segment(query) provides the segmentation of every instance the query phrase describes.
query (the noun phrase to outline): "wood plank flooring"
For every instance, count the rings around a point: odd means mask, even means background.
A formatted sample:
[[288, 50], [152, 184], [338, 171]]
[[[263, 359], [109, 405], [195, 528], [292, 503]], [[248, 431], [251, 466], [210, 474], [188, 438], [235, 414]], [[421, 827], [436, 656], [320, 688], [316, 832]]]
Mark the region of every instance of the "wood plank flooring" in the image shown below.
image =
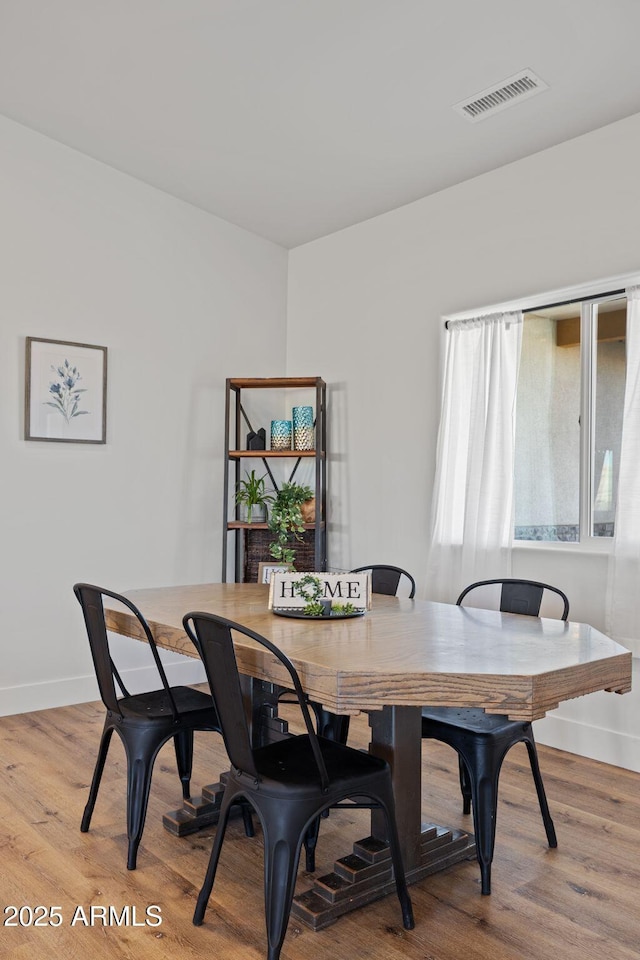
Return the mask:
[[[121, 743], [115, 736], [89, 834], [79, 832], [104, 714], [102, 704], [92, 703], [0, 719], [0, 915], [0, 959], [39, 960], [53, 956], [67, 960], [166, 960], [203, 960], [256, 960], [267, 956], [263, 914], [261, 836], [247, 840], [239, 820], [229, 828], [215, 886], [203, 927], [194, 928], [191, 919], [208, 858], [213, 830], [178, 840], [162, 829], [162, 814], [178, 805], [179, 789], [172, 746], [165, 747], [157, 760], [147, 821], [135, 872], [126, 871], [125, 789], [126, 769]], [[503, 768], [491, 897], [481, 897], [477, 862], [467, 861], [411, 887], [417, 927], [403, 931], [397, 899], [388, 897], [316, 933], [291, 920], [284, 946], [282, 960], [401, 960], [638, 960], [640, 953], [640, 775], [544, 747], [538, 749], [559, 843], [557, 850], [548, 850], [524, 747], [513, 748]], [[472, 828], [461, 812], [455, 753], [431, 741], [424, 746], [423, 810], [425, 820]], [[352, 842], [368, 834], [366, 811], [333, 811], [322, 827], [317, 858], [319, 872], [328, 872], [335, 858], [350, 852]], [[197, 733], [193, 787], [216, 781], [227, 762], [219, 736]], [[22, 925], [8, 926], [10, 906], [33, 908], [58, 906], [62, 920], [59, 925], [34, 926], [29, 909], [21, 911]], [[368, 733], [364, 718], [352, 722], [351, 744], [365, 747]], [[162, 923], [153, 927], [145, 922], [149, 905], [160, 907]], [[309, 877], [299, 870], [299, 889], [309, 886]], [[102, 922], [99, 906], [110, 924]]]

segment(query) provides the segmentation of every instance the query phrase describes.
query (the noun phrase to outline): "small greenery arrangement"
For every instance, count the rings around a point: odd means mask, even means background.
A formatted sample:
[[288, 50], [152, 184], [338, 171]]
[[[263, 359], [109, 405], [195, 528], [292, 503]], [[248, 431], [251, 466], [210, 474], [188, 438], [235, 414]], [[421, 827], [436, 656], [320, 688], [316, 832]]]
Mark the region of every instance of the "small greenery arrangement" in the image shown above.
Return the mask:
[[357, 612], [354, 604], [349, 601], [345, 603], [336, 603], [332, 605], [331, 610], [332, 614], [351, 614]]
[[[304, 612], [306, 616], [315, 617], [326, 616], [325, 607], [329, 602], [323, 599], [323, 586], [319, 578], [313, 574], [309, 573], [304, 575], [301, 579], [293, 584], [294, 591], [305, 600]], [[356, 612], [355, 607], [350, 601], [343, 603], [335, 603], [330, 605], [330, 615], [352, 614]]]
[[241, 479], [238, 483], [235, 498], [237, 504], [245, 504], [247, 513], [246, 519], [248, 523], [252, 523], [252, 516], [254, 508], [263, 506], [266, 511], [267, 504], [271, 503], [274, 499], [273, 495], [266, 492], [266, 476], [257, 477], [254, 469], [251, 473], [245, 472], [246, 479]]
[[324, 606], [321, 600], [323, 592], [323, 587], [319, 578], [311, 574], [307, 574], [298, 581], [293, 584], [294, 591], [306, 601], [304, 609], [305, 615], [313, 617], [320, 617], [324, 615]]
[[269, 527], [274, 535], [274, 540], [270, 543], [269, 548], [271, 557], [280, 562], [294, 564], [295, 558], [294, 543], [302, 539], [300, 535], [304, 530], [304, 523], [300, 507], [302, 503], [308, 500], [314, 495], [310, 487], [290, 482], [284, 482], [274, 498], [269, 517]]

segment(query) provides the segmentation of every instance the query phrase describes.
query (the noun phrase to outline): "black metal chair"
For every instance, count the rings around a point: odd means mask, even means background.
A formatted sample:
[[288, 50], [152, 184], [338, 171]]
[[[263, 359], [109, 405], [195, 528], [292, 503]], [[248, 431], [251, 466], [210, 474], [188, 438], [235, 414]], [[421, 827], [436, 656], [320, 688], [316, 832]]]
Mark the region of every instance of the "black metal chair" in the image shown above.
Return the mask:
[[[494, 855], [499, 775], [504, 757], [516, 743], [525, 742], [549, 847], [557, 847], [555, 828], [549, 810], [539, 766], [536, 746], [531, 723], [485, 713], [482, 709], [446, 707], [425, 707], [422, 711], [422, 737], [442, 741], [453, 747], [459, 755], [459, 772], [464, 814], [473, 813], [477, 855], [481, 871], [482, 895], [491, 893], [491, 866]], [[504, 612], [538, 616], [544, 596], [551, 595], [560, 602], [558, 619], [567, 620], [569, 612], [569, 601], [563, 592], [557, 588], [540, 582], [514, 579], [480, 581], [470, 585], [458, 596], [458, 606], [472, 592], [495, 586], [500, 587], [499, 610]]]
[[[198, 897], [193, 920], [195, 925], [201, 925], [213, 885], [231, 805], [239, 801], [247, 801], [259, 816], [264, 836], [264, 896], [269, 960], [277, 960], [286, 934], [301, 847], [309, 831], [314, 831], [323, 811], [351, 797], [359, 798], [348, 806], [379, 807], [385, 815], [397, 893], [402, 909], [404, 927], [411, 930], [414, 925], [412, 907], [407, 888], [399, 844], [390, 771], [386, 761], [316, 735], [308, 705], [296, 670], [288, 658], [269, 640], [245, 627], [221, 617], [192, 611], [183, 618], [184, 627], [202, 658], [221, 723], [224, 742], [232, 764], [226, 784], [216, 833], [204, 882]], [[263, 646], [284, 665], [291, 679], [307, 732], [285, 738], [258, 748], [253, 748], [250, 741], [232, 638], [232, 630], [245, 635]]]
[[376, 564], [353, 569], [351, 573], [366, 572], [371, 572], [372, 592], [375, 593], [389, 595], [397, 595], [408, 590], [408, 598], [414, 599], [416, 587], [414, 577], [402, 568], [396, 566]]
[[[139, 610], [126, 598], [114, 592], [86, 583], [76, 583], [74, 592], [82, 607], [101, 698], [107, 711], [88, 800], [82, 817], [81, 832], [88, 832], [112, 735], [115, 730], [123, 741], [127, 760], [127, 800], [128, 870], [135, 870], [138, 850], [143, 831], [154, 762], [159, 749], [170, 739], [174, 740], [177, 763], [184, 798], [189, 799], [194, 730], [222, 731], [210, 694], [182, 686], [170, 687], [149, 626]], [[148, 643], [161, 684], [161, 689], [132, 695], [127, 690], [111, 656], [103, 606], [103, 596], [114, 598], [134, 613], [140, 624], [141, 634]], [[250, 830], [245, 816], [245, 827]]]

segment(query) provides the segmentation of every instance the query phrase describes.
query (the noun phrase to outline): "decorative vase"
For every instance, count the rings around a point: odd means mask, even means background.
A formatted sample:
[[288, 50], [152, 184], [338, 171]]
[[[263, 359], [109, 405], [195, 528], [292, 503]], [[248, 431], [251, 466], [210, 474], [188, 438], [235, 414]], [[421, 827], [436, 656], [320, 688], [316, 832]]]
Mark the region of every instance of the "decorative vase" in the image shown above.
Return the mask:
[[271, 450], [290, 450], [292, 447], [292, 422], [289, 420], [271, 420]]
[[315, 522], [316, 504], [315, 496], [299, 505], [303, 521], [306, 524], [312, 524]]
[[293, 442], [295, 450], [312, 450], [314, 447], [314, 437], [313, 408], [310, 406], [295, 406], [292, 411], [293, 425]]

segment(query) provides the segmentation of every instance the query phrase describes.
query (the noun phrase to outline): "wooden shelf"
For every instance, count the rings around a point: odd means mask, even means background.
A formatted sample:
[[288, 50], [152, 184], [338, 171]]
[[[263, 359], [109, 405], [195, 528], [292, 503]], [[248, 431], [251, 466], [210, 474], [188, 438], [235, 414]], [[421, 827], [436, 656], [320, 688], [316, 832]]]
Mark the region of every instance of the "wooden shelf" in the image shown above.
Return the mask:
[[[256, 459], [273, 458], [315, 458], [316, 454], [316, 450], [272, 450], [229, 450], [227, 456], [231, 459], [252, 458]], [[318, 452], [321, 457], [325, 456], [324, 452]]]
[[325, 386], [324, 381], [320, 377], [284, 378], [229, 378], [228, 383], [232, 389], [269, 388], [267, 389], [282, 388], [314, 388], [318, 386]]
[[[268, 523], [264, 522], [255, 522], [249, 523], [245, 521], [227, 521], [227, 529], [232, 529], [236, 530], [241, 529], [249, 530], [254, 529], [269, 529]], [[316, 530], [316, 524], [314, 523], [303, 525], [305, 530]], [[318, 521], [318, 527], [324, 528], [324, 521]]]

